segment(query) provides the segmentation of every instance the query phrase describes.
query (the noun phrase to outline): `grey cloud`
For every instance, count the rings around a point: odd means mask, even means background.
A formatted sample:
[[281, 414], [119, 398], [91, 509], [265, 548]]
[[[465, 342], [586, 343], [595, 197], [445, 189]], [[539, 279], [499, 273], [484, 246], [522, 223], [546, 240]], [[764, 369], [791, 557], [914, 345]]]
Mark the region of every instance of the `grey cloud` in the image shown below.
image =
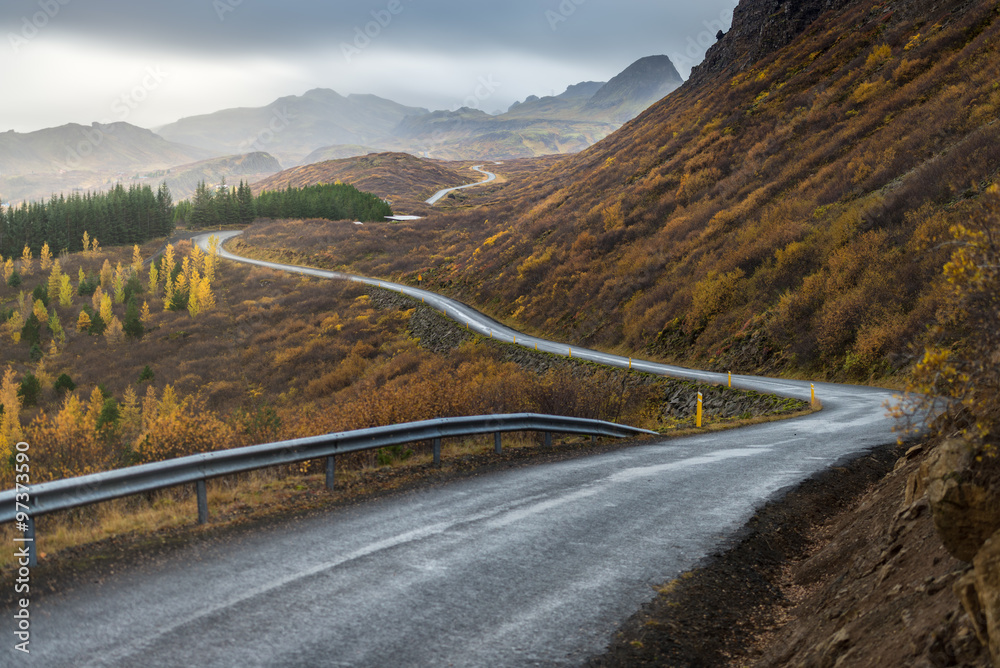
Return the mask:
[[50, 23], [58, 29], [125, 45], [133, 44], [208, 53], [256, 53], [306, 51], [352, 41], [356, 30], [381, 19], [390, 18], [388, 25], [380, 26], [379, 38], [411, 49], [452, 52], [459, 58], [465, 49], [508, 49], [548, 56], [574, 57], [592, 61], [628, 50], [640, 55], [666, 51], [702, 28], [700, 22], [734, 6], [732, 0], [709, 0], [704, 2], [629, 0], [465, 0], [456, 3], [437, 0], [337, 0], [330, 2], [295, 0], [174, 0], [167, 2], [121, 0], [7, 0], [0, 11], [0, 24], [9, 30], [39, 10], [39, 3], [66, 3]]

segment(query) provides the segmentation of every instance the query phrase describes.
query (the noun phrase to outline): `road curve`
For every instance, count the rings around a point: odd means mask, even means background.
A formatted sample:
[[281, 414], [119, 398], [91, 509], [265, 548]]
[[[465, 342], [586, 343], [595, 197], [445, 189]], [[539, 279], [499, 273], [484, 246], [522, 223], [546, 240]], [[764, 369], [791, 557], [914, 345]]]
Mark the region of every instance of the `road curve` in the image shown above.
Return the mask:
[[486, 175], [485, 179], [481, 181], [456, 187], [449, 188], [440, 190], [431, 197], [425, 203], [433, 206], [441, 199], [453, 191], [474, 187], [491, 182], [497, 178], [495, 174], [482, 169], [483, 165], [473, 166], [472, 169]]
[[[882, 405], [892, 393], [874, 388], [816, 384], [825, 409], [805, 418], [645, 445], [579, 459], [487, 475], [341, 509], [220, 542], [206, 540], [156, 562], [117, 570], [110, 581], [86, 583], [71, 591], [32, 594], [32, 654], [28, 658], [5, 647], [6, 665], [73, 666], [441, 666], [572, 666], [603, 649], [615, 629], [654, 594], [651, 587], [678, 575], [725, 541], [769, 496], [840, 460], [896, 439]], [[318, 277], [356, 280], [414, 295], [483, 334], [556, 353], [569, 353], [569, 346], [521, 335], [454, 301], [415, 288], [331, 272], [246, 260], [222, 250], [223, 257]], [[734, 385], [808, 399], [809, 382], [735, 376]], [[721, 375], [632, 360], [633, 368], [705, 381], [724, 381]], [[629, 359], [573, 347], [572, 356], [623, 366]]]

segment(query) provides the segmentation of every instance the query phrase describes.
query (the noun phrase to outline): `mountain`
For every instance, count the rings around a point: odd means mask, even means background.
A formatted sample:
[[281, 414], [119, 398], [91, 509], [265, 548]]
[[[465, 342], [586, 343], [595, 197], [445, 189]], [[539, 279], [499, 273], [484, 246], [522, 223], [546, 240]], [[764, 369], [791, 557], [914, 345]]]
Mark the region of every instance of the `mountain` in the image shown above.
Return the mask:
[[[435, 287], [492, 310], [490, 315], [536, 331], [553, 333], [594, 346], [643, 350], [666, 359], [734, 371], [795, 371], [823, 376], [877, 381], [914, 363], [910, 346], [919, 346], [936, 311], [950, 299], [941, 269], [950, 254], [951, 228], [997, 218], [990, 195], [1000, 161], [1000, 104], [995, 73], [1000, 70], [1000, 18], [994, 3], [951, 0], [853, 1], [842, 5], [811, 3], [820, 10], [813, 22], [794, 20], [783, 45], [760, 41], [774, 13], [741, 11], [706, 70], [598, 144], [522, 182], [505, 185], [505, 203], [472, 212], [447, 214], [421, 223], [410, 246], [403, 227], [385, 242], [406, 256], [414, 271], [435, 276]], [[338, 257], [355, 257], [353, 270], [379, 276], [380, 266], [340, 242]], [[448, 250], [447, 258], [419, 249], [430, 229]], [[747, 36], [750, 55], [731, 46]], [[740, 7], [769, 9], [768, 3], [749, 0]]]
[[510, 159], [553, 154], [579, 152], [605, 137], [652, 104], [679, 87], [684, 82], [667, 56], [653, 56], [638, 60], [607, 83], [585, 82], [570, 86], [559, 96], [531, 97], [511, 106], [506, 113], [492, 116], [478, 110], [464, 108], [453, 112], [440, 111], [404, 119], [396, 129], [396, 148], [444, 159]]
[[[370, 95], [343, 96], [329, 89], [313, 89], [302, 95], [283, 97], [264, 107], [228, 109], [211, 114], [186, 118], [160, 128], [157, 133], [123, 123], [90, 126], [70, 125], [27, 134], [0, 133], [0, 198], [8, 200], [39, 199], [56, 192], [102, 189], [120, 180], [156, 179], [172, 171], [169, 182], [175, 185], [178, 200], [191, 193], [194, 183], [232, 177], [260, 177], [275, 171], [274, 165], [246, 172], [241, 156], [266, 154], [289, 166], [364, 155], [380, 150], [390, 150], [439, 159], [466, 160], [509, 159], [578, 152], [601, 140], [677, 84], [679, 78], [668, 58], [656, 56], [639, 60], [609, 82], [580, 82], [557, 96], [530, 97], [504, 114], [492, 115], [473, 109], [431, 112]], [[222, 162], [193, 164], [216, 159]]]
[[575, 99], [589, 99], [595, 95], [607, 82], [597, 82], [589, 81], [571, 85], [561, 94], [556, 97], [570, 100]]
[[149, 130], [122, 122], [108, 124], [95, 123], [90, 126], [71, 124], [24, 134], [11, 131], [0, 133], [0, 174], [9, 175], [74, 171], [107, 172], [130, 172], [138, 169], [161, 168], [184, 162], [190, 162], [210, 157], [210, 152], [191, 146], [169, 141]]
[[318, 148], [300, 161], [299, 165], [307, 165], [315, 163], [361, 156], [382, 152], [378, 149], [359, 145], [335, 145]]
[[189, 197], [194, 194], [199, 183], [203, 181], [210, 186], [220, 185], [223, 180], [229, 185], [237, 185], [241, 180], [251, 183], [267, 177], [281, 171], [281, 165], [273, 156], [262, 152], [255, 152], [250, 154], [217, 158], [179, 166], [144, 176], [157, 182], [165, 181], [170, 189], [174, 199], [178, 201]]
[[104, 189], [119, 181], [137, 179], [146, 173], [160, 171], [178, 164], [195, 162], [210, 157], [211, 153], [205, 150], [168, 141], [146, 129], [120, 122], [104, 125], [95, 123], [90, 126], [71, 124], [29, 133], [8, 132], [0, 134], [0, 200], [15, 202], [44, 199], [55, 193]]
[[[606, 82], [583, 82], [571, 85], [562, 93], [557, 96], [548, 96], [543, 99], [550, 100], [572, 101], [577, 100], [587, 101], [604, 86]], [[522, 106], [542, 101], [542, 99], [535, 95], [530, 95], [523, 102], [519, 101], [514, 102], [509, 108], [507, 112], [512, 112]]]
[[584, 110], [602, 111], [608, 114], [607, 119], [624, 122], [632, 119], [652, 104], [658, 101], [681, 86], [685, 82], [667, 56], [650, 56], [637, 61], [598, 90], [584, 105]]
[[430, 209], [423, 202], [440, 189], [479, 180], [474, 172], [464, 170], [460, 172], [435, 161], [421, 159], [407, 153], [380, 153], [363, 156], [315, 163], [289, 169], [252, 184], [252, 188], [255, 194], [265, 190], [273, 191], [339, 181], [352, 184], [361, 191], [373, 193], [392, 202], [393, 209], [405, 213], [421, 215]]
[[466, 160], [513, 159], [554, 154], [579, 152], [614, 131], [616, 124], [599, 121], [553, 119], [534, 117], [521, 118], [511, 114], [492, 116], [480, 111], [463, 108], [454, 112], [436, 112], [428, 116], [409, 119], [397, 129], [396, 146], [423, 156], [449, 160]]
[[169, 140], [193, 145], [217, 154], [246, 153], [252, 151], [266, 151], [286, 164], [296, 164], [319, 147], [341, 144], [381, 145], [400, 122], [409, 117], [429, 113], [426, 109], [405, 106], [373, 95], [341, 95], [330, 89], [313, 89], [301, 96], [283, 97], [264, 107], [227, 109], [210, 114], [185, 118], [160, 128], [159, 133]]

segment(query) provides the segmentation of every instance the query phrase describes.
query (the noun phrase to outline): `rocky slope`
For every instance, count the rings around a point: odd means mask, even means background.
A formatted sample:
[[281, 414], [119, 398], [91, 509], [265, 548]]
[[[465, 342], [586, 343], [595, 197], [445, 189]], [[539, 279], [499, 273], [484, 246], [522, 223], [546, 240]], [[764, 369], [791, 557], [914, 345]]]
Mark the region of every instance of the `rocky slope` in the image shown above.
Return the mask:
[[[938, 453], [918, 445], [896, 460], [897, 448], [889, 447], [820, 474], [761, 509], [731, 546], [662, 588], [660, 596], [631, 620], [616, 637], [608, 653], [592, 661], [593, 666], [696, 665], [835, 667], [839, 666], [990, 666], [989, 643], [996, 640], [996, 617], [983, 607], [968, 606], [968, 584], [979, 571], [946, 551], [935, 528], [933, 503], [914, 486], [935, 469]], [[984, 590], [996, 601], [996, 585]], [[996, 548], [985, 546], [986, 554], [995, 559]]]
[[855, 0], [804, 0], [793, 2], [786, 0], [742, 0], [734, 11], [732, 27], [723, 38], [709, 49], [702, 64], [692, 69], [690, 80], [695, 83], [700, 83], [723, 71], [741, 72], [767, 56], [790, 43], [801, 34], [825, 11], [838, 9], [851, 3]]

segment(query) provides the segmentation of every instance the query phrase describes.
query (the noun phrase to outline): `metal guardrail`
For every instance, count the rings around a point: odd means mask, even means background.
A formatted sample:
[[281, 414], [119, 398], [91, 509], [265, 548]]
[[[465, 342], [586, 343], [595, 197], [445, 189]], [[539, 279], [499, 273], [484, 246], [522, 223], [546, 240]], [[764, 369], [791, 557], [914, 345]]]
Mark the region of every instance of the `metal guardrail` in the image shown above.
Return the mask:
[[501, 433], [523, 431], [544, 432], [546, 445], [551, 446], [551, 433], [567, 433], [622, 438], [640, 435], [656, 435], [656, 432], [597, 420], [525, 413], [448, 418], [344, 432], [199, 454], [94, 474], [32, 485], [28, 489], [0, 491], [0, 523], [16, 521], [25, 528], [24, 541], [31, 551], [31, 566], [36, 562], [34, 518], [47, 514], [182, 485], [194, 483], [197, 491], [199, 523], [204, 524], [209, 520], [205, 480], [269, 467], [326, 458], [326, 484], [328, 489], [334, 489], [335, 459], [337, 455], [420, 441], [434, 440], [434, 464], [439, 464], [441, 439], [495, 433], [495, 452], [501, 453]]

